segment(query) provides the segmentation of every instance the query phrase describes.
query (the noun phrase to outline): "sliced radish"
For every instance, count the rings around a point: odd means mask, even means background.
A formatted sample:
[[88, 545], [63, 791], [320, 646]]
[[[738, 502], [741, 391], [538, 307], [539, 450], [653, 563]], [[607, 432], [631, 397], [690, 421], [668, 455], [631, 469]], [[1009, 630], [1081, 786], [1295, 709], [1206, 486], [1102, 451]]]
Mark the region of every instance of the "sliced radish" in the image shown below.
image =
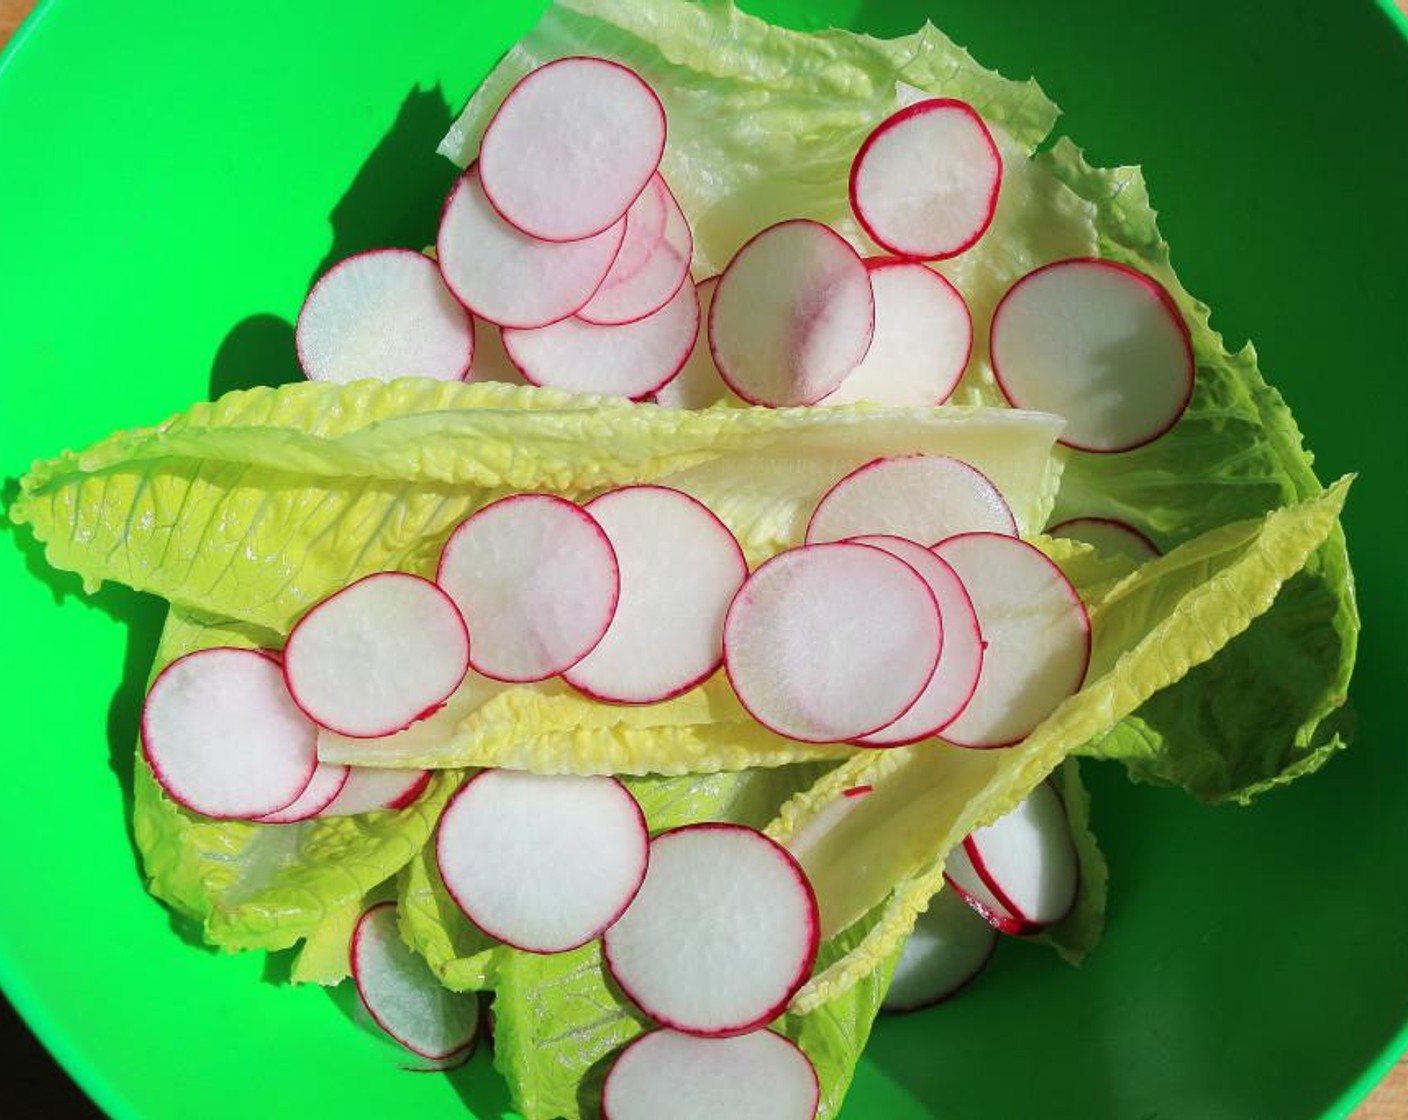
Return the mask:
[[666, 831], [651, 842], [646, 880], [626, 913], [603, 936], [603, 952], [609, 971], [628, 996], [648, 1015], [663, 1025], [695, 1035], [718, 1037], [742, 1034], [762, 1026], [778, 1016], [809, 974], [817, 952], [819, 927], [815, 896], [801, 868], [786, 850], [754, 829], [732, 824], [703, 823]]
[[316, 728], [295, 705], [285, 685], [277, 659], [262, 651], [222, 647], [197, 651], [173, 661], [155, 678], [144, 703], [141, 726], [143, 755], [158, 782], [173, 800], [199, 814], [218, 819], [251, 818], [275, 812], [298, 800], [316, 772]]
[[865, 401], [895, 406], [924, 406], [941, 404], [950, 397], [962, 377], [971, 353], [973, 333], [971, 314], [962, 295], [947, 279], [927, 266], [914, 261], [880, 258], [867, 261], [875, 302], [875, 323], [873, 341], [864, 359], [821, 404], [834, 405]]
[[956, 890], [945, 890], [935, 896], [927, 911], [919, 915], [915, 926], [900, 955], [882, 1009], [891, 1012], [908, 1012], [932, 1006], [956, 995], [983, 971], [996, 949], [999, 933], [970, 907]]
[[771, 406], [814, 404], [836, 389], [864, 358], [871, 343], [876, 309], [866, 265], [846, 241], [826, 226], [811, 220], [795, 219], [774, 224], [753, 237], [735, 255], [720, 278], [710, 311], [708, 334], [714, 361], [724, 382], [746, 402]]
[[462, 380], [467, 376], [473, 360], [475, 339], [472, 321], [445, 286], [435, 263], [420, 253], [405, 249], [377, 249], [355, 255], [338, 263], [315, 284], [300, 310], [295, 331], [295, 345], [301, 367], [308, 379], [344, 383], [365, 377], [388, 381], [401, 377], [424, 377], [442, 380]]
[[587, 655], [562, 674], [569, 684], [590, 696], [613, 703], [653, 703], [682, 693], [710, 676], [721, 664], [723, 621], [729, 605], [748, 574], [745, 558], [733, 534], [706, 506], [680, 491], [658, 486], [630, 486], [607, 492], [585, 507], [609, 538], [620, 567], [621, 596], [604, 637]]
[[856, 740], [868, 746], [898, 746], [937, 734], [960, 714], [977, 688], [983, 660], [983, 640], [971, 600], [954, 570], [923, 546], [897, 537], [867, 536], [852, 541], [885, 550], [911, 566], [927, 583], [936, 600], [941, 621], [942, 645], [939, 660], [927, 687], [913, 705], [899, 719], [877, 731]]
[[[693, 253], [693, 238], [687, 219], [662, 177], [657, 173], [627, 215], [627, 239], [610, 272], [592, 297], [577, 313], [582, 320], [601, 325], [620, 325], [641, 319], [662, 307], [688, 279]], [[642, 260], [638, 245], [631, 245], [631, 217], [644, 199], [650, 199], [650, 207], [661, 212], [662, 220]], [[653, 214], [640, 222], [653, 221]]]
[[414, 803], [424, 791], [432, 777], [431, 771], [414, 768], [402, 768], [350, 766], [347, 781], [338, 794], [317, 816], [323, 818], [358, 815], [383, 810], [399, 811]]
[[471, 1060], [476, 1050], [477, 1039], [446, 1058], [433, 1060], [416, 1057], [411, 1064], [400, 1066], [405, 1072], [420, 1073], [429, 1073], [448, 1072], [461, 1068]]
[[977, 829], [964, 840], [964, 850], [976, 874], [1003, 908], [1033, 931], [1064, 920], [1076, 902], [1079, 880], [1079, 864], [1063, 804], [1051, 785], [1042, 782], [1014, 809], [992, 825]]
[[497, 680], [523, 682], [543, 680], [570, 668], [598, 644], [615, 614], [620, 587], [616, 555], [607, 536], [593, 517], [576, 504], [548, 494], [516, 494], [484, 507], [454, 529], [441, 554], [436, 580], [458, 606], [473, 636], [470, 662], [475, 671]]
[[404, 942], [398, 928], [396, 903], [386, 901], [367, 910], [358, 921], [351, 942], [351, 967], [358, 994], [370, 1017], [384, 1032], [414, 1054], [434, 1062], [456, 1058], [477, 1039], [479, 1006], [476, 992], [458, 993], [445, 990], [424, 960]]
[[1029, 734], [1059, 703], [1081, 688], [1091, 649], [1089, 617], [1079, 595], [1054, 563], [1033, 546], [1014, 538], [992, 533], [967, 533], [942, 541], [932, 550], [956, 572], [970, 595], [986, 645], [983, 666], [977, 689], [959, 717], [944, 730], [944, 738], [957, 745], [971, 747], [1010, 746]]
[[971, 247], [987, 229], [995, 213], [1002, 177], [1002, 160], [992, 136], [979, 115], [965, 102], [946, 98], [917, 101], [887, 118], [868, 136], [855, 157], [850, 174], [850, 200], [857, 219], [875, 243], [900, 256], [927, 259], [951, 258]]
[[257, 823], [278, 824], [297, 823], [320, 815], [336, 800], [349, 780], [350, 768], [345, 765], [319, 762], [312, 778], [302, 794], [293, 802], [284, 808], [272, 813], [253, 818]]
[[944, 637], [935, 596], [915, 569], [885, 551], [860, 544], [834, 543], [793, 549], [767, 560], [744, 584], [729, 609], [724, 628], [725, 664], [733, 689], [753, 717], [777, 733], [800, 741], [825, 742], [858, 739], [894, 722], [914, 705], [933, 677]]
[[719, 1120], [813, 1120], [819, 1106], [819, 1083], [812, 1063], [793, 1042], [767, 1029], [725, 1039], [701, 1038], [662, 1028], [648, 1033], [628, 1045], [614, 1062], [602, 1089], [602, 1120]]
[[1031, 932], [1025, 922], [1011, 912], [989, 887], [973, 866], [965, 846], [961, 844], [950, 852], [945, 864], [945, 880], [958, 896], [993, 929], [1004, 934], [1018, 936]]
[[510, 91], [484, 132], [479, 155], [486, 193], [497, 211], [511, 224], [534, 237], [551, 241], [571, 241], [598, 234], [622, 217], [656, 171], [666, 142], [665, 111], [654, 91], [633, 70], [601, 58], [571, 57], [551, 62], [529, 73]]
[[821, 499], [807, 526], [806, 542], [817, 543], [873, 534], [897, 536], [926, 546], [963, 532], [996, 532], [1016, 537], [1018, 528], [1010, 506], [987, 476], [966, 462], [946, 456], [921, 454], [874, 459], [842, 478]]
[[639, 804], [614, 778], [534, 774], [504, 770], [484, 770], [465, 783], [447, 807], [440, 822], [436, 850], [441, 877], [453, 899], [470, 920], [495, 939], [533, 953], [554, 953], [576, 948], [598, 936], [621, 916], [637, 893], [646, 873], [649, 834]]
[[1069, 519], [1051, 527], [1048, 532], [1051, 536], [1075, 540], [1093, 546], [1101, 555], [1126, 557], [1138, 563], [1143, 563], [1163, 555], [1158, 547], [1143, 533], [1128, 523], [1118, 519], [1101, 517], [1083, 517]]
[[655, 392], [654, 400], [663, 407], [682, 409], [700, 409], [712, 406], [730, 393], [721, 378], [715, 365], [709, 344], [707, 331], [701, 325], [707, 323], [713, 296], [719, 279], [715, 276], [698, 282], [695, 287], [699, 304], [701, 326], [689, 357], [676, 376]]
[[503, 329], [502, 340], [509, 357], [530, 383], [569, 391], [640, 398], [656, 390], [673, 378], [690, 354], [699, 330], [698, 302], [692, 286], [682, 285], [663, 307], [642, 319], [619, 326], [599, 326], [573, 317], [533, 331]]
[[480, 317], [501, 325], [522, 328], [540, 327], [568, 317], [585, 304], [606, 278], [622, 247], [627, 225], [622, 219], [593, 237], [562, 243], [537, 240], [512, 227], [502, 219], [485, 198], [476, 163], [456, 183], [446, 201], [437, 238], [439, 266], [447, 284], [458, 300]]
[[1061, 415], [1068, 423], [1059, 441], [1078, 450], [1105, 452], [1127, 451], [1159, 437], [1177, 422], [1191, 398], [1195, 367], [1189, 330], [1172, 297], [1156, 280], [1128, 266], [1094, 258], [1077, 258], [1046, 265], [1017, 280], [998, 304], [990, 328], [990, 356], [998, 385], [1013, 406]]
[[388, 735], [434, 712], [458, 687], [469, 667], [469, 636], [462, 617], [449, 596], [428, 580], [402, 572], [384, 572], [366, 576], [315, 605], [293, 628], [283, 652], [284, 675], [296, 704], [314, 721], [349, 738], [369, 738]]

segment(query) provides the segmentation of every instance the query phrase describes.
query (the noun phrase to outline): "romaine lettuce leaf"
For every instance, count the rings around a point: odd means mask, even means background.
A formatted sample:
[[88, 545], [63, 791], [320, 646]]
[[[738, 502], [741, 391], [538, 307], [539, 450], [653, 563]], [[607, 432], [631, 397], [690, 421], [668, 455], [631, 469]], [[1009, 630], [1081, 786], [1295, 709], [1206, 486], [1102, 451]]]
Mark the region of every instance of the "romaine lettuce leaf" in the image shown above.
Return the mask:
[[1050, 779], [1063, 802], [1075, 849], [1079, 870], [1079, 883], [1074, 907], [1067, 917], [1044, 932], [1039, 939], [1053, 947], [1069, 964], [1078, 965], [1095, 948], [1104, 932], [1108, 890], [1109, 868], [1090, 825], [1090, 795], [1081, 779], [1078, 759], [1069, 756]]

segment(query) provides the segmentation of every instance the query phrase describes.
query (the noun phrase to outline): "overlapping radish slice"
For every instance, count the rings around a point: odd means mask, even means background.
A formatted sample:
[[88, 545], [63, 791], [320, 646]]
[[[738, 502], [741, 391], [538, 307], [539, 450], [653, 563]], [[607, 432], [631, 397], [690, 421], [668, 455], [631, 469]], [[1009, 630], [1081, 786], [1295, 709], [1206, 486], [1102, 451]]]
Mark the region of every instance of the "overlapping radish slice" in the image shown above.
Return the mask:
[[754, 718], [780, 735], [807, 742], [844, 741], [867, 736], [896, 721], [915, 704], [932, 679], [944, 639], [935, 595], [914, 568], [886, 551], [861, 544], [843, 542], [807, 546], [781, 553], [764, 563], [744, 584], [729, 609], [724, 628], [725, 665], [735, 694]]
[[840, 480], [822, 497], [807, 526], [806, 542], [819, 543], [864, 535], [879, 534], [901, 537], [927, 546], [953, 535], [966, 532], [996, 532], [1016, 537], [1018, 530], [1011, 508], [993, 483], [972, 465], [948, 456], [920, 454], [873, 459]]
[[718, 276], [699, 281], [695, 286], [700, 312], [700, 327], [689, 357], [674, 378], [655, 392], [654, 399], [660, 406], [679, 409], [700, 409], [708, 407], [723, 399], [729, 392], [716, 367], [710, 347], [706, 328]]
[[1028, 933], [1064, 920], [1075, 903], [1079, 884], [1079, 863], [1062, 801], [1049, 783], [1041, 783], [1015, 808], [992, 825], [977, 829], [964, 840], [964, 850], [973, 871], [1002, 910], [1015, 917]]
[[474, 357], [475, 335], [472, 320], [447, 289], [434, 262], [419, 253], [405, 249], [377, 249], [355, 255], [338, 263], [313, 286], [300, 311], [295, 330], [295, 343], [300, 365], [308, 379], [343, 383], [365, 378], [387, 381], [402, 377], [424, 377], [442, 380], [466, 379]]
[[620, 917], [639, 890], [646, 873], [649, 835], [638, 803], [620, 783], [609, 777], [548, 776], [505, 770], [483, 770], [459, 789], [441, 817], [435, 850], [441, 876], [454, 901], [476, 925], [500, 941], [534, 953], [564, 952], [595, 938]]
[[441, 554], [436, 581], [458, 606], [472, 634], [471, 663], [474, 670], [493, 679], [516, 682], [539, 681], [575, 666], [602, 638], [616, 611], [620, 588], [616, 555], [606, 534], [593, 517], [576, 504], [548, 494], [516, 494], [486, 506], [461, 523], [450, 536]]
[[297, 823], [318, 816], [336, 800], [348, 781], [350, 769], [347, 765], [319, 762], [311, 779], [302, 794], [289, 805], [272, 813], [253, 818], [257, 823], [278, 824]]
[[621, 988], [645, 1013], [663, 1025], [695, 1035], [723, 1037], [758, 1029], [779, 1015], [810, 972], [817, 951], [819, 926], [815, 897], [799, 865], [785, 849], [753, 829], [731, 824], [703, 823], [667, 831], [651, 841], [648, 873], [634, 901], [602, 938], [606, 965]]
[[875, 302], [875, 323], [872, 343], [863, 360], [821, 404], [834, 405], [865, 401], [895, 406], [936, 405], [948, 400], [962, 377], [972, 349], [973, 329], [970, 311], [962, 295], [947, 279], [927, 266], [914, 261], [879, 258], [867, 261]]
[[939, 659], [931, 679], [917, 701], [899, 719], [877, 731], [856, 740], [860, 744], [879, 747], [897, 746], [937, 734], [960, 714], [977, 688], [983, 660], [983, 640], [971, 599], [951, 567], [923, 546], [897, 537], [869, 536], [854, 538], [853, 542], [881, 549], [909, 564], [929, 586], [939, 608], [942, 642]]
[[960, 844], [951, 851], [945, 863], [945, 880], [957, 895], [991, 927], [1001, 933], [1018, 936], [1029, 932], [1026, 923], [1011, 912], [989, 887], [973, 866], [966, 847]]
[[457, 299], [477, 315], [501, 326], [535, 329], [568, 317], [584, 305], [602, 284], [622, 248], [627, 225], [624, 218], [592, 237], [568, 242], [549, 242], [532, 238], [505, 222], [485, 198], [477, 162], [457, 181], [446, 200], [437, 237], [437, 258], [446, 283]]
[[884, 120], [867, 138], [856, 155], [850, 174], [850, 200], [857, 220], [876, 244], [897, 255], [925, 259], [951, 258], [972, 246], [987, 229], [995, 213], [1002, 177], [1002, 160], [992, 136], [977, 112], [965, 102], [938, 97], [913, 103]]
[[602, 1089], [602, 1120], [761, 1120], [813, 1120], [819, 1106], [819, 1084], [813, 1064], [793, 1042], [773, 1032], [762, 1030], [726, 1039], [701, 1038], [665, 1028], [647, 1033], [628, 1045], [614, 1062]]
[[875, 314], [870, 278], [864, 263], [847, 242], [828, 227], [805, 218], [780, 222], [755, 235], [735, 255], [720, 278], [713, 299], [707, 329], [714, 361], [725, 384], [746, 401], [767, 406], [814, 404], [836, 389], [863, 359], [871, 343]]
[[172, 799], [195, 812], [217, 819], [253, 818], [288, 807], [306, 790], [316, 771], [316, 729], [290, 698], [277, 659], [262, 651], [221, 647], [201, 650], [173, 661], [156, 677], [145, 699], [141, 722], [142, 752], [156, 779]]
[[470, 639], [463, 620], [450, 597], [432, 582], [403, 572], [383, 572], [364, 577], [316, 604], [293, 629], [283, 652], [283, 672], [292, 698], [314, 722], [350, 738], [370, 738], [388, 735], [434, 712], [456, 689], [468, 671]]
[[689, 356], [699, 330], [698, 301], [691, 285], [684, 285], [657, 311], [633, 322], [615, 326], [599, 326], [574, 317], [534, 330], [503, 329], [503, 345], [513, 363], [530, 383], [575, 392], [640, 398], [657, 390], [673, 378]]
[[569, 684], [590, 696], [615, 703], [652, 703], [682, 693], [710, 676], [721, 663], [724, 616], [747, 575], [747, 563], [733, 534], [706, 506], [680, 491], [658, 486], [632, 486], [609, 491], [585, 506], [611, 542], [620, 571], [620, 598], [604, 636], [587, 655], [562, 674]]
[[1011, 537], [993, 533], [966, 533], [942, 541], [932, 550], [957, 573], [970, 596], [986, 646], [978, 686], [961, 715], [944, 729], [944, 738], [958, 745], [972, 747], [1007, 746], [1024, 738], [1063, 700], [1078, 690], [1084, 679], [1090, 652], [1089, 616], [1078, 594], [1054, 563], [1033, 546]]
[[1091, 545], [1099, 554], [1107, 556], [1123, 556], [1140, 564], [1156, 558], [1163, 553], [1144, 533], [1122, 520], [1104, 517], [1079, 517], [1062, 521], [1048, 529], [1048, 535], [1074, 540]]
[[349, 766], [347, 780], [335, 798], [316, 815], [321, 818], [359, 815], [365, 813], [387, 810], [398, 811], [411, 805], [421, 796], [431, 780], [431, 771], [415, 768]]
[[351, 967], [358, 995], [371, 1018], [385, 1033], [415, 1055], [434, 1063], [462, 1058], [478, 1037], [479, 1004], [476, 992], [457, 993], [445, 990], [424, 960], [404, 942], [397, 927], [397, 906], [391, 901], [372, 906], [359, 918], [351, 942]]
[[1018, 280], [999, 302], [990, 327], [990, 356], [999, 387], [1013, 406], [1061, 415], [1068, 423], [1059, 441], [1078, 450], [1105, 452], [1131, 450], [1160, 436], [1177, 422], [1191, 398], [1195, 366], [1188, 328], [1171, 296], [1156, 280], [1132, 268], [1109, 260], [1078, 258], [1042, 266]]
[[[582, 320], [600, 325], [618, 325], [636, 321], [658, 310], [687, 282], [693, 254], [693, 238], [687, 219], [663, 178], [657, 173], [627, 214], [627, 234], [620, 253], [602, 284], [577, 314]], [[633, 235], [633, 217], [643, 203], [648, 211], [634, 223], [643, 227], [637, 240]], [[648, 223], [657, 223], [653, 231]]]
[[626, 212], [658, 168], [666, 137], [665, 112], [656, 94], [634, 71], [610, 60], [578, 56], [553, 61], [527, 74], [509, 93], [486, 128], [480, 147], [479, 161], [487, 198], [509, 223], [533, 237], [551, 241], [568, 241], [591, 237], [617, 222]]
[[999, 932], [976, 913], [956, 890], [943, 890], [931, 900], [928, 910], [920, 914], [896, 964], [889, 988], [881, 1009], [890, 1012], [909, 1012], [932, 1006], [956, 995], [983, 971], [996, 949]]

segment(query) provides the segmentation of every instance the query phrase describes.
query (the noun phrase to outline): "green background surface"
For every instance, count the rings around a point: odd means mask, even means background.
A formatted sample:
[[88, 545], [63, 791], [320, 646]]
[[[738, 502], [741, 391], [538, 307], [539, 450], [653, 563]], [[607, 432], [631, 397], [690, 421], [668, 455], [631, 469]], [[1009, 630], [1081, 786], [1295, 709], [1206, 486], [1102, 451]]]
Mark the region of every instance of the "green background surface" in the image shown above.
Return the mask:
[[[1034, 0], [810, 4], [754, 0], [749, 8], [798, 27], [842, 23], [883, 35], [909, 31], [925, 15], [1006, 75], [1036, 75], [1066, 111], [1060, 126], [1100, 163], [1143, 162], [1181, 274], [1234, 344], [1250, 335], [1297, 413], [1324, 477], [1361, 472], [1346, 520], [1366, 624], [1354, 697], [1362, 719], [1357, 745], [1320, 774], [1247, 810], [1200, 808], [1178, 792], [1128, 786], [1113, 768], [1094, 772], [1095, 822], [1113, 871], [1108, 939], [1083, 970], [1068, 970], [1036, 946], [1005, 944], [988, 976], [955, 1004], [880, 1025], [845, 1116], [1280, 1120], [1344, 1115], [1400, 1049], [1408, 1006], [1408, 762], [1398, 705], [1408, 693], [1401, 536], [1408, 479], [1408, 382], [1402, 333], [1408, 220], [1408, 46], [1372, 3], [1118, 5]], [[0, 473], [8, 496], [28, 463], [227, 389], [296, 376], [289, 324], [312, 278], [332, 259], [371, 245], [427, 243], [452, 170], [432, 148], [487, 66], [534, 21], [537, 5], [437, 0], [256, 0], [236, 5], [49, 0], [0, 61]], [[7, 735], [0, 824], [7, 876], [0, 902], [0, 983], [46, 1044], [104, 1109], [121, 1118], [341, 1115], [502, 1116], [508, 1102], [484, 1055], [455, 1076], [407, 1076], [320, 991], [279, 984], [285, 962], [221, 956], [184, 942], [141, 886], [124, 811], [136, 719], [162, 606], [117, 587], [85, 600], [73, 579], [46, 573], [32, 541], [6, 527], [0, 535]]]

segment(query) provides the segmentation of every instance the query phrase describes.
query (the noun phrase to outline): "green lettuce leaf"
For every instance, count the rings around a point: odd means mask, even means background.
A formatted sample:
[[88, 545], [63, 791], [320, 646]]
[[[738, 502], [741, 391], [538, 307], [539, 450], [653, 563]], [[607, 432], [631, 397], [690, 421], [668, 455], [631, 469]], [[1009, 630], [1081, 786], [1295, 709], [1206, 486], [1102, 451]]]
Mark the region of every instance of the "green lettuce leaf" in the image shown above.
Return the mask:
[[1104, 933], [1108, 891], [1109, 868], [1090, 825], [1090, 795], [1080, 777], [1079, 760], [1067, 757], [1051, 779], [1063, 802], [1076, 853], [1080, 879], [1075, 904], [1068, 916], [1042, 934], [1040, 940], [1050, 945], [1070, 964], [1078, 966], [1096, 946]]

